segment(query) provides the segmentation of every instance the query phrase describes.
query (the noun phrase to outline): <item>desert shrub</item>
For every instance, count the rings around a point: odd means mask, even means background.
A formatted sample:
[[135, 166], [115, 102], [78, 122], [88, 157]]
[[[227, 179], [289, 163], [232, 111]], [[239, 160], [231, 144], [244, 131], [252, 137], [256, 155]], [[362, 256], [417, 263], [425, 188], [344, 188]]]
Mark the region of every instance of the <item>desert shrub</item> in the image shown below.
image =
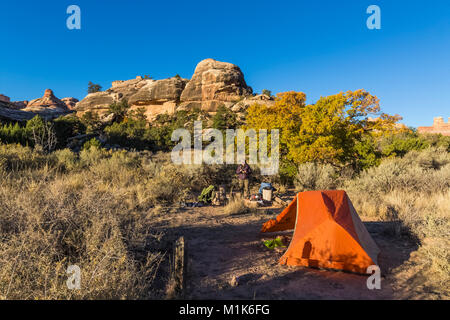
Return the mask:
[[53, 165], [55, 162], [53, 156], [47, 156], [40, 153], [36, 152], [32, 149], [18, 144], [10, 144], [8, 145], [0, 144], [0, 162], [4, 170], [11, 172], [19, 171], [29, 169], [38, 169], [48, 165]]
[[[428, 193], [444, 190], [450, 186], [450, 178], [446, 173], [445, 165], [447, 165], [450, 158], [449, 154], [445, 152], [440, 152], [435, 149], [430, 149], [426, 151], [419, 153], [413, 151], [402, 158], [384, 159], [378, 167], [373, 167], [366, 170], [357, 178], [346, 184], [346, 188], [353, 189], [364, 190], [369, 193], [375, 194], [391, 192], [394, 190], [401, 190], [418, 191]], [[440, 167], [444, 170], [439, 171]]]
[[444, 136], [440, 134], [418, 134], [430, 147], [434, 147], [446, 150], [448, 152], [450, 152], [450, 136]]
[[266, 95], [270, 97], [272, 96], [272, 92], [271, 91], [267, 89], [263, 89], [262, 92], [263, 95]]
[[93, 138], [87, 141], [83, 144], [82, 150], [87, 150], [93, 147], [100, 149], [101, 147], [101, 142], [97, 139], [95, 138]]
[[93, 146], [87, 149], [85, 149], [81, 150], [79, 156], [81, 165], [86, 167], [99, 162], [101, 158], [106, 158], [110, 153], [104, 149]]
[[437, 148], [433, 147], [419, 152], [417, 151], [412, 151], [405, 155], [404, 160], [408, 165], [413, 165], [417, 164], [423, 169], [430, 169], [439, 170], [444, 166], [450, 163], [450, 153], [441, 147]]
[[[199, 177], [195, 166], [179, 166], [170, 164], [165, 166], [164, 165], [164, 170], [159, 170], [155, 172], [153, 177], [148, 181], [147, 186], [151, 193], [151, 198], [150, 200], [154, 205], [159, 204], [167, 205], [177, 203], [186, 198], [196, 189], [200, 189], [200, 185], [196, 183]], [[197, 187], [193, 189], [194, 186]]]
[[63, 150], [58, 150], [54, 152], [54, 156], [55, 156], [57, 160], [57, 164], [62, 168], [66, 170], [70, 170], [74, 169], [77, 165], [78, 161], [78, 156], [69, 149], [61, 149]]
[[143, 175], [141, 168], [141, 161], [138, 154], [121, 150], [122, 151], [109, 152], [101, 155], [101, 157], [91, 162], [89, 169], [96, 177], [96, 179], [100, 180], [106, 183], [113, 183], [122, 187], [128, 187], [134, 184], [138, 184], [146, 179]]
[[328, 164], [306, 163], [298, 166], [298, 172], [294, 183], [297, 191], [319, 190], [332, 189], [336, 188], [337, 180], [336, 170], [332, 166]]

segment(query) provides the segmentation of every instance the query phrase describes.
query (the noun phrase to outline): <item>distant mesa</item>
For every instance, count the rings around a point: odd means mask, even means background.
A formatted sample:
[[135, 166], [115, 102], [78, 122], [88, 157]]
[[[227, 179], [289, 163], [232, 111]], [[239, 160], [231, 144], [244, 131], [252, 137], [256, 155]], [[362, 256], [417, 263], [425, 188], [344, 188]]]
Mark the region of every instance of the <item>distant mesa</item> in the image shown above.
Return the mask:
[[71, 110], [79, 100], [72, 98], [65, 98], [61, 100], [56, 97], [51, 89], [46, 89], [42, 98], [35, 99], [30, 101], [19, 101], [11, 102], [9, 97], [0, 94], [0, 117], [11, 120], [18, 121], [23, 121], [31, 119], [36, 115], [39, 115], [46, 119], [51, 119], [74, 112]]
[[435, 117], [433, 123], [433, 125], [428, 127], [418, 127], [418, 132], [421, 133], [441, 134], [445, 136], [450, 136], [450, 118], [449, 116], [448, 121], [449, 122], [445, 123], [443, 117]]
[[165, 113], [172, 114], [178, 110], [192, 110], [197, 108], [210, 113], [215, 113], [218, 107], [222, 105], [231, 109], [236, 112], [240, 112], [250, 105], [256, 103], [271, 104], [272, 98], [264, 95], [256, 96], [252, 95], [252, 88], [247, 85], [242, 72], [239, 67], [233, 64], [209, 59], [205, 59], [198, 64], [191, 79], [185, 79], [178, 76], [160, 80], [146, 79], [139, 76], [134, 79], [122, 81], [113, 81], [111, 87], [105, 91], [88, 94], [85, 98], [76, 104], [75, 109], [79, 116], [89, 111], [96, 112], [101, 115], [106, 113], [110, 104], [126, 99], [131, 109], [144, 108], [147, 119], [151, 121], [159, 114]]

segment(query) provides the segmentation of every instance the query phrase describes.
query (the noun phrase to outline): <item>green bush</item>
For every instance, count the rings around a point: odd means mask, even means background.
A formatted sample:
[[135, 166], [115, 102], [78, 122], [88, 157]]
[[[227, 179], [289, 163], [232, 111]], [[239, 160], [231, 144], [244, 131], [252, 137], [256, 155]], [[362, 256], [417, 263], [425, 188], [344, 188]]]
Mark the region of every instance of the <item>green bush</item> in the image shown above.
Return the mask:
[[67, 144], [69, 138], [82, 134], [86, 133], [87, 129], [85, 124], [81, 120], [81, 119], [74, 115], [64, 116], [58, 118], [53, 121], [54, 125], [54, 129], [56, 134], [57, 140], [57, 149], [64, 148]]
[[236, 129], [240, 124], [238, 121], [236, 113], [227, 108], [223, 105], [222, 105], [220, 106], [219, 106], [215, 115], [213, 116], [212, 121], [212, 127], [219, 130], [224, 131], [227, 129]]
[[23, 126], [17, 122], [15, 123], [10, 123], [2, 125], [0, 125], [0, 142], [3, 143], [20, 143], [21, 145], [25, 145], [29, 144], [30, 140], [29, 139], [29, 133], [27, 129]]

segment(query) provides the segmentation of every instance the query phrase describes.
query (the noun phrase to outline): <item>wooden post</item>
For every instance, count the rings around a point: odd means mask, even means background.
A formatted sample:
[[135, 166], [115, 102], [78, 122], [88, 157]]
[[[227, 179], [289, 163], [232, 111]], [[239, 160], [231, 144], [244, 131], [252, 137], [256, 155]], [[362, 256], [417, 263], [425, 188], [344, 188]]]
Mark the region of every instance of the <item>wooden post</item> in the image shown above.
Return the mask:
[[183, 299], [185, 298], [186, 284], [186, 272], [187, 268], [186, 249], [185, 240], [182, 235], [174, 244], [174, 271], [175, 289], [175, 293], [177, 297]]

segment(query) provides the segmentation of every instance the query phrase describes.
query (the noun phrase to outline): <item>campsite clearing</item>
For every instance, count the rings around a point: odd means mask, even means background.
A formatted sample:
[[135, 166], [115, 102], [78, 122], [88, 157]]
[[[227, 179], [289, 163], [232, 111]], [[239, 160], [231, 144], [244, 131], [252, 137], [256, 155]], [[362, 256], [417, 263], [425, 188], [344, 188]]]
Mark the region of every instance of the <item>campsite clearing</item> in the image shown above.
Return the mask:
[[281, 235], [291, 238], [293, 232], [289, 231], [267, 234], [260, 233], [262, 224], [280, 213], [283, 208], [267, 207], [255, 209], [248, 213], [237, 215], [225, 214], [223, 207], [187, 208], [170, 213], [169, 219], [164, 215], [155, 218], [151, 227], [162, 231], [171, 238], [185, 236], [188, 253], [187, 286], [186, 299], [400, 299], [409, 293], [395, 291], [395, 280], [392, 275], [392, 270], [407, 260], [411, 252], [418, 248], [408, 241], [394, 241], [389, 231], [393, 227], [387, 222], [367, 221], [361, 217], [367, 229], [381, 250], [379, 264], [382, 271], [381, 290], [369, 290], [366, 285], [368, 276], [345, 272], [301, 267], [284, 266], [279, 264], [279, 260], [287, 248], [277, 248], [271, 250], [264, 246], [263, 240], [273, 239]]

